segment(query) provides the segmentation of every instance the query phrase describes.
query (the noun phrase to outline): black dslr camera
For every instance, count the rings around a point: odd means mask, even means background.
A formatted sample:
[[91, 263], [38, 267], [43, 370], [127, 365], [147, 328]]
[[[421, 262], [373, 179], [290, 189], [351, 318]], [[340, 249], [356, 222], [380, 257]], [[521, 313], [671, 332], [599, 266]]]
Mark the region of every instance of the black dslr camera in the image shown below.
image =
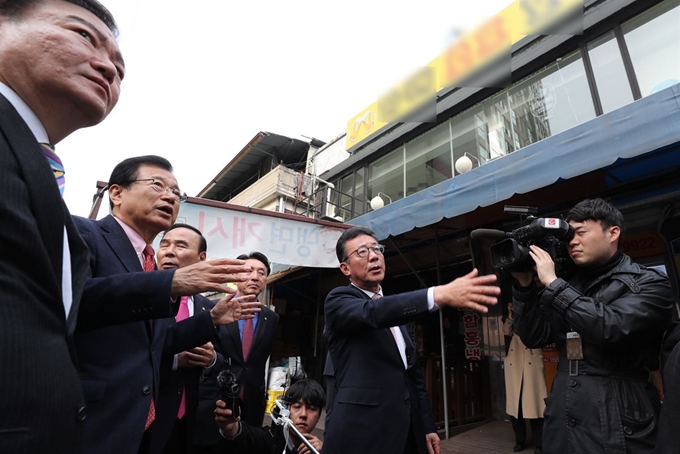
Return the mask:
[[[504, 232], [497, 230], [479, 229], [471, 233], [471, 238], [483, 238], [501, 240], [489, 247], [492, 268], [510, 272], [517, 271], [528, 271], [533, 268], [534, 262], [529, 253], [529, 245], [535, 245], [548, 252], [555, 263], [556, 274], [561, 277], [567, 278], [573, 273], [575, 266], [568, 253], [567, 244], [573, 236], [573, 228], [565, 221], [558, 218], [539, 218], [529, 214], [526, 219], [531, 222], [510, 232]], [[506, 206], [504, 211], [522, 213], [536, 212], [536, 208]]]
[[216, 379], [220, 389], [221, 398], [226, 404], [228, 409], [232, 410], [232, 415], [234, 419], [240, 417], [240, 411], [239, 400], [240, 388], [234, 375], [229, 368], [224, 368], [218, 375]]

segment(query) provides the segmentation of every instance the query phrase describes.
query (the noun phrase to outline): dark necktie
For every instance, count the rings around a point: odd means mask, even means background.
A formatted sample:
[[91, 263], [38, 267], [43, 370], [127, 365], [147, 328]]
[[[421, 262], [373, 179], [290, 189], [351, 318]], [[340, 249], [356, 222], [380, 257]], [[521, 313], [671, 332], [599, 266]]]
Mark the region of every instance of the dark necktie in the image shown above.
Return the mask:
[[39, 143], [52, 169], [59, 191], [63, 198], [63, 196], [65, 185], [65, 174], [62, 162], [55, 152], [53, 147], [49, 144], [43, 143]]
[[[146, 246], [143, 252], [143, 270], [146, 272], [155, 271], [154, 251], [150, 244]], [[152, 392], [152, 396], [150, 406], [145, 425], [145, 431], [155, 419], [155, 410], [154, 397]]]
[[[188, 318], [189, 317], [188, 302], [188, 296], [183, 296], [180, 301], [180, 305], [176, 317], [176, 321], [179, 322]], [[183, 386], [182, 395], [177, 415], [177, 419], [182, 419], [186, 411], [186, 388], [187, 387]]]

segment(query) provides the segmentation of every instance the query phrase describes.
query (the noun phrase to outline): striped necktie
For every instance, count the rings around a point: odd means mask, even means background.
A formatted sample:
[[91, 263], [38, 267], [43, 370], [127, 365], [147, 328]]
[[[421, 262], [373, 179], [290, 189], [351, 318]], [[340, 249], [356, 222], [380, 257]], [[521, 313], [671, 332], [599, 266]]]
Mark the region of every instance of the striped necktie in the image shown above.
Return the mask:
[[57, 184], [61, 195], [63, 196], [65, 185], [65, 173], [62, 162], [55, 152], [53, 147], [49, 144], [45, 143], [39, 143], [52, 169]]

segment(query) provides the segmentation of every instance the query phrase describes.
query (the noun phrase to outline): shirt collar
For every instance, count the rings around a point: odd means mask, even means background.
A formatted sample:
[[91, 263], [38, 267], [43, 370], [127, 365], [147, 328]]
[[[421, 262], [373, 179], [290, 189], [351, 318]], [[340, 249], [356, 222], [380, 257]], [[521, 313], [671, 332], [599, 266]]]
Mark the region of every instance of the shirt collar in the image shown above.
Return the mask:
[[48, 135], [42, 123], [34, 112], [19, 95], [6, 85], [0, 82], [0, 93], [10, 102], [27, 125], [39, 143], [50, 143]]
[[373, 298], [376, 294], [379, 295], [380, 295], [380, 297], [384, 296], [383, 294], [383, 290], [381, 286], [380, 287], [379, 291], [376, 293], [364, 289], [357, 286], [352, 282], [351, 285], [354, 286], [363, 292], [368, 296], [371, 298]]
[[147, 244], [145, 240], [131, 227], [126, 224], [121, 220], [114, 216], [114, 218], [119, 224], [122, 228], [130, 241], [143, 266], [143, 252]]

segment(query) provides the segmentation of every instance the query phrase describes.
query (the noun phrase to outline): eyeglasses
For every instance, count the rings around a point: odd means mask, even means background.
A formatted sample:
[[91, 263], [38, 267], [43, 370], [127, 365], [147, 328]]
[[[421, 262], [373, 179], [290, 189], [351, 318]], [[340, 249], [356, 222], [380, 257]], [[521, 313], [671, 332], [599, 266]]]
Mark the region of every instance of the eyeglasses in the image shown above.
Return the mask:
[[177, 201], [182, 202], [187, 201], [188, 197], [185, 193], [181, 193], [179, 189], [167, 186], [161, 181], [156, 179], [151, 178], [149, 179], [141, 179], [133, 180], [129, 183], [140, 182], [151, 182], [150, 186], [154, 191], [158, 193], [169, 192], [174, 196]]
[[348, 260], [350, 256], [356, 253], [358, 258], [365, 258], [369, 256], [369, 251], [373, 251], [377, 256], [383, 255], [385, 249], [385, 245], [378, 244], [370, 247], [364, 245], [358, 248], [354, 251], [347, 255], [344, 261]]

